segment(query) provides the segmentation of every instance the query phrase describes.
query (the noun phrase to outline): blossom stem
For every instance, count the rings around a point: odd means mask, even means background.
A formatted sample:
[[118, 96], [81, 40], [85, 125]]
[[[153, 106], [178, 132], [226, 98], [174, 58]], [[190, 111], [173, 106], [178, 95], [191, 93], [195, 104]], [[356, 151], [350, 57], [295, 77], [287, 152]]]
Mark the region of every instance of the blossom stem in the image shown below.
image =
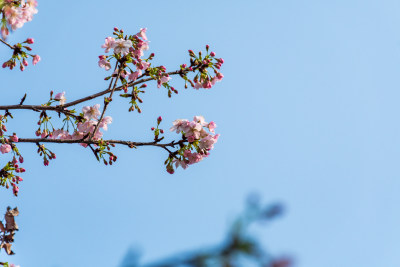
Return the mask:
[[10, 48], [10, 49], [14, 50], [15, 48], [16, 47], [12, 46], [11, 45], [0, 38], [0, 42], [4, 44]]

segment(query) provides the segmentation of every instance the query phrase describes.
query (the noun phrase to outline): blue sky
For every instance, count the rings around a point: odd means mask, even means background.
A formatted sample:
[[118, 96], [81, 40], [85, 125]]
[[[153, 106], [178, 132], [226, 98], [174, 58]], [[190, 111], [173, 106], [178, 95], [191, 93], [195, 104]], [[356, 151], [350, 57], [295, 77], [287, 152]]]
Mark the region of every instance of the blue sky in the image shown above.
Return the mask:
[[[44, 167], [32, 144], [20, 144], [27, 169], [18, 199], [4, 189], [0, 194], [0, 204], [20, 207], [21, 214], [18, 220], [21, 230], [16, 237], [15, 256], [7, 259], [23, 266], [63, 267], [68, 266], [118, 266], [130, 247], [141, 251], [143, 261], [150, 261], [178, 252], [220, 242], [249, 192], [259, 192], [265, 203], [280, 201], [287, 206], [286, 216], [267, 227], [253, 229], [255, 234], [272, 253], [294, 255], [298, 267], [354, 267], [399, 266], [400, 228], [399, 194], [400, 184], [399, 94], [400, 80], [400, 1], [377, 1], [204, 1], [200, 2], [174, 1], [61, 1], [39, 0], [39, 12], [32, 21], [11, 36], [10, 43], [32, 36], [36, 41], [32, 48], [42, 57], [42, 62], [24, 72], [4, 70], [0, 72], [2, 93], [1, 104], [17, 103], [24, 93], [28, 93], [27, 103], [45, 103], [50, 90], [65, 91], [68, 99], [72, 100], [106, 88], [105, 71], [97, 67], [97, 56], [103, 52], [100, 46], [115, 26], [135, 34], [139, 28], [147, 27], [151, 52], [156, 53], [155, 64], [164, 64], [169, 71], [188, 61], [187, 49], [200, 50], [207, 44], [226, 61], [223, 67], [224, 80], [209, 91], [184, 90], [182, 81], [174, 77], [173, 84], [181, 92], [170, 100], [164, 91], [150, 85], [145, 95], [142, 114], [127, 113], [128, 103], [123, 99], [113, 102], [107, 114], [115, 118], [105, 137], [144, 141], [152, 139], [150, 129], [159, 115], [164, 116], [163, 127], [167, 130], [173, 120], [201, 115], [216, 122], [221, 136], [210, 157], [184, 171], [180, 170], [173, 175], [166, 173], [163, 163], [167, 155], [158, 148], [116, 148], [117, 164], [107, 167], [97, 163], [90, 151], [75, 145], [48, 145], [57, 155], [57, 160]], [[14, 112], [15, 119], [7, 127], [22, 137], [34, 136], [37, 114]], [[6, 60], [9, 50], [0, 46], [0, 60]], [[175, 138], [171, 132], [166, 139]], [[103, 102], [99, 99], [91, 104]]]

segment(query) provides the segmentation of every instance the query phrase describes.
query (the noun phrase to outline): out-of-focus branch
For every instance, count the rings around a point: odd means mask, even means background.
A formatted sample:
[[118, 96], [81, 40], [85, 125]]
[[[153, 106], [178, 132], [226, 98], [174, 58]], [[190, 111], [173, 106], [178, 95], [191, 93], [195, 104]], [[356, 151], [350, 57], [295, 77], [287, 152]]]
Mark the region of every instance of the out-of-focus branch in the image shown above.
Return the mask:
[[140, 265], [136, 263], [127, 263], [121, 267], [179, 267], [183, 266], [198, 267], [236, 267], [243, 266], [243, 260], [251, 261], [255, 266], [266, 267], [288, 267], [292, 266], [292, 261], [288, 258], [276, 258], [271, 255], [262, 247], [257, 239], [248, 235], [248, 228], [257, 221], [269, 222], [279, 216], [282, 212], [282, 206], [278, 204], [262, 207], [257, 203], [253, 201], [248, 203], [245, 211], [232, 225], [225, 240], [219, 245], [205, 249], [201, 249], [190, 252], [178, 254], [160, 261], [148, 264]]

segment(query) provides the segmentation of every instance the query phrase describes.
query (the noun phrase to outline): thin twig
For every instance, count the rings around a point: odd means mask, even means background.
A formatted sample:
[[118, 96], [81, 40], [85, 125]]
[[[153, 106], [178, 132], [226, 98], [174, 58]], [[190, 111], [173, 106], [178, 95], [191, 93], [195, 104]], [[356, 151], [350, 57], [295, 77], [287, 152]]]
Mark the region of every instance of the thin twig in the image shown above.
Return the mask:
[[12, 46], [11, 45], [0, 38], [0, 42], [1, 42], [10, 48], [10, 49], [14, 50], [15, 48], [16, 47]]
[[[104, 103], [105, 103], [103, 109], [103, 110], [97, 124], [96, 125], [91, 135], [91, 139], [95, 134], [98, 129], [101, 122], [105, 114], [107, 108], [110, 102], [111, 100], [112, 102], [112, 96], [116, 88], [116, 86], [120, 77], [121, 71], [121, 70], [119, 67], [118, 70], [117, 76], [115, 79], [115, 81], [113, 87], [109, 96], [108, 101], [105, 100]], [[118, 62], [115, 67], [116, 70], [118, 66]], [[110, 89], [112, 82], [112, 80], [109, 87], [109, 89]], [[114, 71], [115, 73], [115, 70]]]

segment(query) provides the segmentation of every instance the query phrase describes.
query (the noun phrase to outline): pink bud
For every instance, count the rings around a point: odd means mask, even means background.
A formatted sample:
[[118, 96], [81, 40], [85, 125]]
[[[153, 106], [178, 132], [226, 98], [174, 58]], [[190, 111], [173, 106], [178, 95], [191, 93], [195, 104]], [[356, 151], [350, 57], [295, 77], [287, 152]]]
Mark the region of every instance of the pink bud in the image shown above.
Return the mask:
[[24, 66], [28, 66], [28, 61], [25, 59], [23, 59], [23, 64]]
[[116, 27], [114, 27], [114, 31], [118, 31], [120, 30]]
[[162, 121], [162, 117], [160, 115], [157, 119], [158, 122], [161, 122]]
[[36, 65], [41, 59], [39, 55], [35, 55], [34, 57], [33, 55], [32, 61], [33, 65]]
[[210, 55], [212, 57], [214, 57], [216, 54], [213, 52], [211, 52]]
[[164, 130], [162, 129], [160, 129], [160, 133], [163, 134], [164, 132]]
[[13, 136], [10, 136], [10, 140], [13, 142], [18, 142], [19, 139], [18, 138], [16, 134], [14, 132]]
[[29, 38], [25, 41], [29, 44], [33, 44], [34, 43], [34, 39], [33, 38]]

